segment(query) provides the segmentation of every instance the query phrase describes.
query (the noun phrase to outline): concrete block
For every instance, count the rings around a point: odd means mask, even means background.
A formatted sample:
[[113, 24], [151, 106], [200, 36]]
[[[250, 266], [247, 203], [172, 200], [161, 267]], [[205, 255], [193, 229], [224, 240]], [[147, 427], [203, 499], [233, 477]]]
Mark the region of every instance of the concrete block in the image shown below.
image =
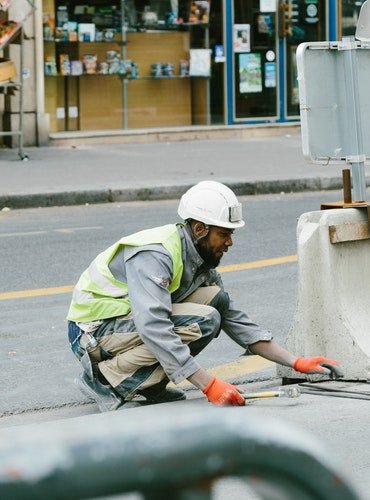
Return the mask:
[[[297, 232], [298, 254], [298, 284], [296, 312], [284, 346], [298, 356], [311, 357], [321, 355], [339, 361], [345, 372], [344, 380], [370, 380], [370, 241], [363, 229], [368, 223], [366, 209], [346, 208], [311, 212], [303, 214], [298, 221]], [[308, 377], [291, 369], [279, 366], [277, 370], [279, 376], [290, 378], [317, 378], [317, 376]], [[342, 235], [333, 239], [333, 234]]]

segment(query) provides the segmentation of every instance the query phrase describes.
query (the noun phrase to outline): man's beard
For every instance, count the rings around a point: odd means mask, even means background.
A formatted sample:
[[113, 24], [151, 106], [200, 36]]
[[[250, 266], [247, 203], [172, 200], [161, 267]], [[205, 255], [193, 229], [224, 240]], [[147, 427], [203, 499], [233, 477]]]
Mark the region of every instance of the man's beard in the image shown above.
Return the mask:
[[199, 241], [198, 240], [197, 250], [199, 254], [207, 265], [212, 268], [216, 268], [219, 265], [222, 255], [219, 257], [215, 256], [209, 249], [202, 245], [203, 244]]

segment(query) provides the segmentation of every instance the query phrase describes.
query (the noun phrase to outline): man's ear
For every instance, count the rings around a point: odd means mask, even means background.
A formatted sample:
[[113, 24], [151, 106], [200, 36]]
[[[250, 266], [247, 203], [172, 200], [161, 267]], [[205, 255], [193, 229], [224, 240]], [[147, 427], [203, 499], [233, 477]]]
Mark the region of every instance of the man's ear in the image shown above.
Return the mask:
[[196, 239], [206, 236], [206, 235], [208, 231], [203, 222], [197, 221], [194, 224], [193, 228], [193, 232], [194, 236]]

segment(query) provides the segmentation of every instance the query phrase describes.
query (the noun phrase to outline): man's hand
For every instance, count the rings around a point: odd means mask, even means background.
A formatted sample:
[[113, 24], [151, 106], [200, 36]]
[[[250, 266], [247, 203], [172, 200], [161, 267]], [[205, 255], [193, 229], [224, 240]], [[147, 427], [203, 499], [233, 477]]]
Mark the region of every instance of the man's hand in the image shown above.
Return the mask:
[[343, 377], [343, 370], [339, 366], [338, 361], [328, 359], [324, 357], [318, 356], [320, 357], [308, 358], [298, 357], [293, 364], [293, 368], [297, 371], [302, 373], [313, 374], [325, 374], [333, 375], [336, 377]]
[[236, 386], [220, 380], [215, 377], [214, 376], [209, 383], [203, 390], [203, 392], [207, 397], [210, 402], [218, 406], [234, 405], [235, 406], [244, 406], [245, 402], [244, 397], [241, 395]]

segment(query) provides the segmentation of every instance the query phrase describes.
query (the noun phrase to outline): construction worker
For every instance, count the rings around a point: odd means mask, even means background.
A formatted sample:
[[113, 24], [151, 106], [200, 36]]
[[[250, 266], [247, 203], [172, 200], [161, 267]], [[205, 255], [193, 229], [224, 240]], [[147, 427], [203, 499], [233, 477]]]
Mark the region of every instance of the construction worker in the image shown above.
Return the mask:
[[81, 276], [74, 290], [68, 316], [68, 334], [72, 350], [82, 364], [84, 370], [75, 382], [83, 393], [96, 401], [101, 411], [115, 410], [138, 394], [145, 397], [151, 403], [167, 402], [185, 399], [185, 393], [177, 388], [166, 388], [170, 380], [176, 384], [186, 379], [203, 392], [211, 403], [218, 405], [244, 405], [244, 399], [238, 388], [211, 375], [201, 367], [195, 358], [222, 330], [241, 346], [253, 353], [301, 372], [327, 374], [338, 365], [337, 361], [320, 357], [307, 359], [295, 356], [274, 342], [271, 333], [251, 321], [247, 314], [237, 309], [224, 288], [220, 274], [216, 270], [222, 256], [232, 246], [234, 230], [243, 227], [242, 208], [235, 195], [226, 185], [212, 181], [203, 181], [189, 189], [180, 200], [178, 214], [185, 222], [149, 229], [124, 237], [97, 256]]

